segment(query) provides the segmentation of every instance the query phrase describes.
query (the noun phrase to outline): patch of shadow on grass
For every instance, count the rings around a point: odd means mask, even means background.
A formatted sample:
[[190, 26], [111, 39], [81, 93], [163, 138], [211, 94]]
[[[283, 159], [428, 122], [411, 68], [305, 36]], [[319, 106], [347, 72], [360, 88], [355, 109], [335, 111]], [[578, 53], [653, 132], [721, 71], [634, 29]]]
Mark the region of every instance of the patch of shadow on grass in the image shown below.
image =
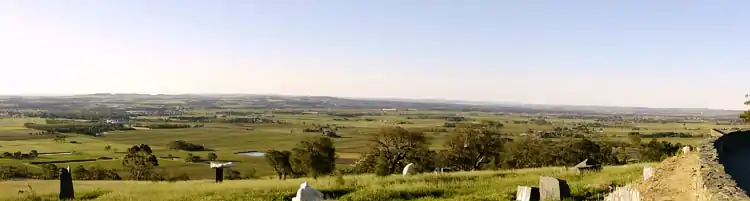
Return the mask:
[[95, 189], [97, 190], [90, 191], [85, 193], [78, 198], [76, 199], [79, 200], [92, 200], [104, 195], [105, 195], [112, 192], [107, 190]]
[[362, 190], [343, 196], [338, 200], [343, 201], [400, 201], [413, 200], [430, 197], [431, 198], [437, 198], [445, 196], [447, 192], [441, 189], [376, 189], [374, 190]]
[[[355, 191], [357, 189], [349, 188], [345, 188], [341, 189], [315, 189], [321, 192], [324, 196], [324, 199], [329, 200], [336, 200], [346, 195]], [[292, 198], [296, 196], [296, 190], [295, 192], [285, 195], [283, 197], [273, 200], [279, 200], [288, 201], [292, 200]]]

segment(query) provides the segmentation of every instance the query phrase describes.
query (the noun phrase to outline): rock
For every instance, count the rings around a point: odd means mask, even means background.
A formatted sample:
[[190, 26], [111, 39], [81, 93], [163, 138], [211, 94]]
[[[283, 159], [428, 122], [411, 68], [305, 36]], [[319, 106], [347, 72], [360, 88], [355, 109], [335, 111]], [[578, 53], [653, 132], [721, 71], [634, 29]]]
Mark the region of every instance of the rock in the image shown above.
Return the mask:
[[534, 187], [522, 186], [518, 186], [516, 198], [516, 201], [539, 201], [540, 197], [539, 188]]
[[540, 194], [540, 199], [547, 201], [560, 201], [571, 196], [570, 188], [566, 181], [551, 177], [540, 176], [539, 188]]
[[653, 167], [644, 167], [643, 172], [643, 180], [647, 180], [648, 179], [654, 175], [654, 171], [655, 171]]
[[413, 170], [414, 163], [410, 163], [406, 165], [403, 170], [402, 175], [405, 176], [409, 175]]
[[74, 189], [72, 181], [72, 176], [69, 170], [64, 168], [63, 168], [59, 170], [60, 187], [59, 198], [61, 200], [75, 199], [74, 198]]
[[315, 189], [309, 186], [308, 182], [303, 182], [300, 186], [300, 187], [297, 191], [296, 196], [291, 200], [294, 201], [323, 201], [323, 194]]

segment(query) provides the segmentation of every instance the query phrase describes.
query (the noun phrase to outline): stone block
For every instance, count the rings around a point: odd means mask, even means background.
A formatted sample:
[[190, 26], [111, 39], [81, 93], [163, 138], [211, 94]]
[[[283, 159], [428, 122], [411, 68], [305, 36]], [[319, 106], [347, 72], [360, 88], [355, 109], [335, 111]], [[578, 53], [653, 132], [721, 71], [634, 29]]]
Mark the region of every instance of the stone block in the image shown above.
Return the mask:
[[653, 167], [644, 167], [643, 172], [643, 179], [646, 180], [653, 176], [655, 171]]
[[624, 187], [618, 188], [610, 194], [606, 196], [604, 200], [607, 201], [640, 201], [640, 194], [638, 190], [630, 186], [626, 186]]
[[540, 201], [540, 197], [539, 188], [534, 187], [522, 186], [518, 186], [516, 198], [516, 201]]
[[544, 201], [560, 201], [566, 198], [571, 197], [570, 187], [565, 180], [557, 179], [558, 178], [540, 176], [539, 188], [540, 194], [540, 199]]
[[690, 146], [686, 146], [682, 148], [682, 154], [687, 154], [691, 152], [692, 151]]

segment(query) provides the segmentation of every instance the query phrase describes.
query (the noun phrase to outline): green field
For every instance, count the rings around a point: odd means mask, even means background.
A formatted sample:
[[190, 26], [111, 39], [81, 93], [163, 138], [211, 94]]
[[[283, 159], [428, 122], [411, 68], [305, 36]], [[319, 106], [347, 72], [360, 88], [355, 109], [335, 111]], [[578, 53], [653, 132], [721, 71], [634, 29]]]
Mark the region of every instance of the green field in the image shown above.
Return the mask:
[[[28, 134], [37, 131], [24, 128], [23, 123], [44, 123], [42, 118], [0, 118], [0, 152], [12, 152], [20, 151], [24, 153], [35, 150], [40, 153], [59, 152], [72, 152], [68, 155], [42, 155], [38, 158], [30, 160], [0, 159], [0, 164], [24, 164], [32, 168], [37, 168], [30, 162], [52, 162], [59, 166], [74, 166], [81, 165], [85, 167], [101, 166], [106, 168], [123, 169], [119, 160], [95, 160], [100, 157], [120, 158], [125, 150], [133, 145], [148, 144], [158, 157], [174, 156], [180, 158], [175, 160], [160, 159], [160, 171], [176, 174], [186, 173], [193, 179], [209, 179], [214, 175], [206, 163], [188, 163], [181, 160], [189, 153], [203, 157], [212, 152], [216, 153], [220, 160], [236, 162], [236, 170], [243, 172], [255, 171], [256, 176], [268, 176], [273, 174], [263, 157], [256, 157], [235, 155], [236, 152], [251, 151], [265, 151], [271, 149], [285, 150], [293, 148], [299, 141], [321, 134], [313, 132], [303, 132], [303, 128], [310, 128], [314, 124], [329, 124], [339, 128], [337, 132], [342, 138], [334, 139], [339, 158], [339, 165], [352, 164], [368, 146], [368, 138], [381, 127], [400, 126], [410, 129], [422, 129], [441, 128], [445, 119], [418, 119], [408, 118], [420, 115], [455, 115], [455, 112], [428, 111], [411, 111], [407, 113], [391, 113], [384, 116], [362, 116], [343, 120], [339, 117], [322, 114], [290, 115], [277, 114], [273, 118], [286, 122], [286, 124], [228, 123], [187, 123], [206, 125], [200, 128], [170, 129], [156, 129], [125, 131], [114, 131], [98, 137], [74, 134], [68, 134], [67, 143], [54, 142], [50, 136]], [[693, 123], [685, 124], [675, 123], [625, 124], [618, 128], [605, 127], [602, 132], [590, 134], [587, 138], [597, 140], [627, 140], [626, 135], [637, 127], [641, 133], [666, 132], [685, 132], [695, 136], [687, 138], [659, 138], [663, 140], [694, 145], [701, 141], [711, 128], [717, 127], [713, 121], [703, 123]], [[514, 124], [513, 121], [530, 119], [517, 115], [495, 115], [488, 113], [476, 113], [469, 117], [474, 121], [489, 120], [504, 122], [502, 132], [512, 139], [529, 130], [550, 130], [556, 127], [572, 126], [578, 123], [590, 123], [590, 120], [551, 118], [546, 119], [552, 123], [547, 125], [525, 124]], [[168, 149], [166, 145], [176, 139], [203, 145], [212, 151], [189, 152]], [[427, 132], [426, 135], [431, 143], [431, 149], [440, 149], [451, 132]], [[64, 162], [67, 160], [93, 160], [88, 162]], [[156, 117], [152, 116], [147, 119], [167, 119], [168, 117]], [[743, 124], [723, 127], [748, 127]], [[104, 150], [105, 146], [113, 147], [110, 151]], [[406, 124], [393, 124], [400, 121], [407, 122]], [[146, 124], [155, 122], [142, 122]]]
[[[564, 179], [570, 184], [573, 195], [587, 199], [600, 199], [608, 189], [608, 185], [623, 185], [641, 178], [642, 168], [653, 164], [631, 164], [626, 166], [609, 166], [599, 172], [578, 174], [556, 167], [502, 171], [487, 171], [461, 172], [441, 174], [428, 173], [406, 177], [399, 176], [377, 177], [366, 175], [320, 178], [316, 180], [309, 178], [285, 180], [247, 180], [229, 181], [219, 184], [206, 180], [179, 182], [95, 181], [74, 181], [77, 197], [98, 200], [255, 200], [262, 201], [282, 199], [290, 199], [301, 182], [308, 181], [312, 186], [328, 195], [337, 194], [326, 199], [334, 200], [369, 201], [409, 200], [436, 201], [463, 200], [467, 201], [484, 200], [510, 200], [515, 193], [517, 185], [538, 186], [539, 176], [550, 176]], [[31, 199], [31, 191], [18, 196], [18, 190], [29, 191], [29, 185], [37, 197], [54, 199], [59, 188], [57, 181], [28, 180], [30, 181], [8, 181], [0, 183], [0, 199]]]

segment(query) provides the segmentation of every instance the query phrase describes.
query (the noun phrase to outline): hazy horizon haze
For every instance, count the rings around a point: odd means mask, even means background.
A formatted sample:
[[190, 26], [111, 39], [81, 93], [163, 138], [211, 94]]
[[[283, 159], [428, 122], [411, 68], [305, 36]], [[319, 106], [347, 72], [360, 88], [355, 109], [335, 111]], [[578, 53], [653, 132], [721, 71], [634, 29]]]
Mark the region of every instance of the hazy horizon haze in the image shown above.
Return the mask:
[[750, 73], [750, 38], [750, 14], [744, 10], [750, 3], [742, 1], [543, 1], [340, 1], [215, 1], [179, 0], [149, 1], [144, 0], [116, 1], [73, 0], [69, 1], [11, 0], [0, 2], [0, 68], [5, 76], [0, 81], [0, 94], [55, 94], [134, 93], [163, 94], [193, 93], [288, 94], [373, 98], [377, 97], [508, 102], [535, 104], [636, 106], [640, 107], [743, 109], [744, 95], [749, 92], [745, 79]]

